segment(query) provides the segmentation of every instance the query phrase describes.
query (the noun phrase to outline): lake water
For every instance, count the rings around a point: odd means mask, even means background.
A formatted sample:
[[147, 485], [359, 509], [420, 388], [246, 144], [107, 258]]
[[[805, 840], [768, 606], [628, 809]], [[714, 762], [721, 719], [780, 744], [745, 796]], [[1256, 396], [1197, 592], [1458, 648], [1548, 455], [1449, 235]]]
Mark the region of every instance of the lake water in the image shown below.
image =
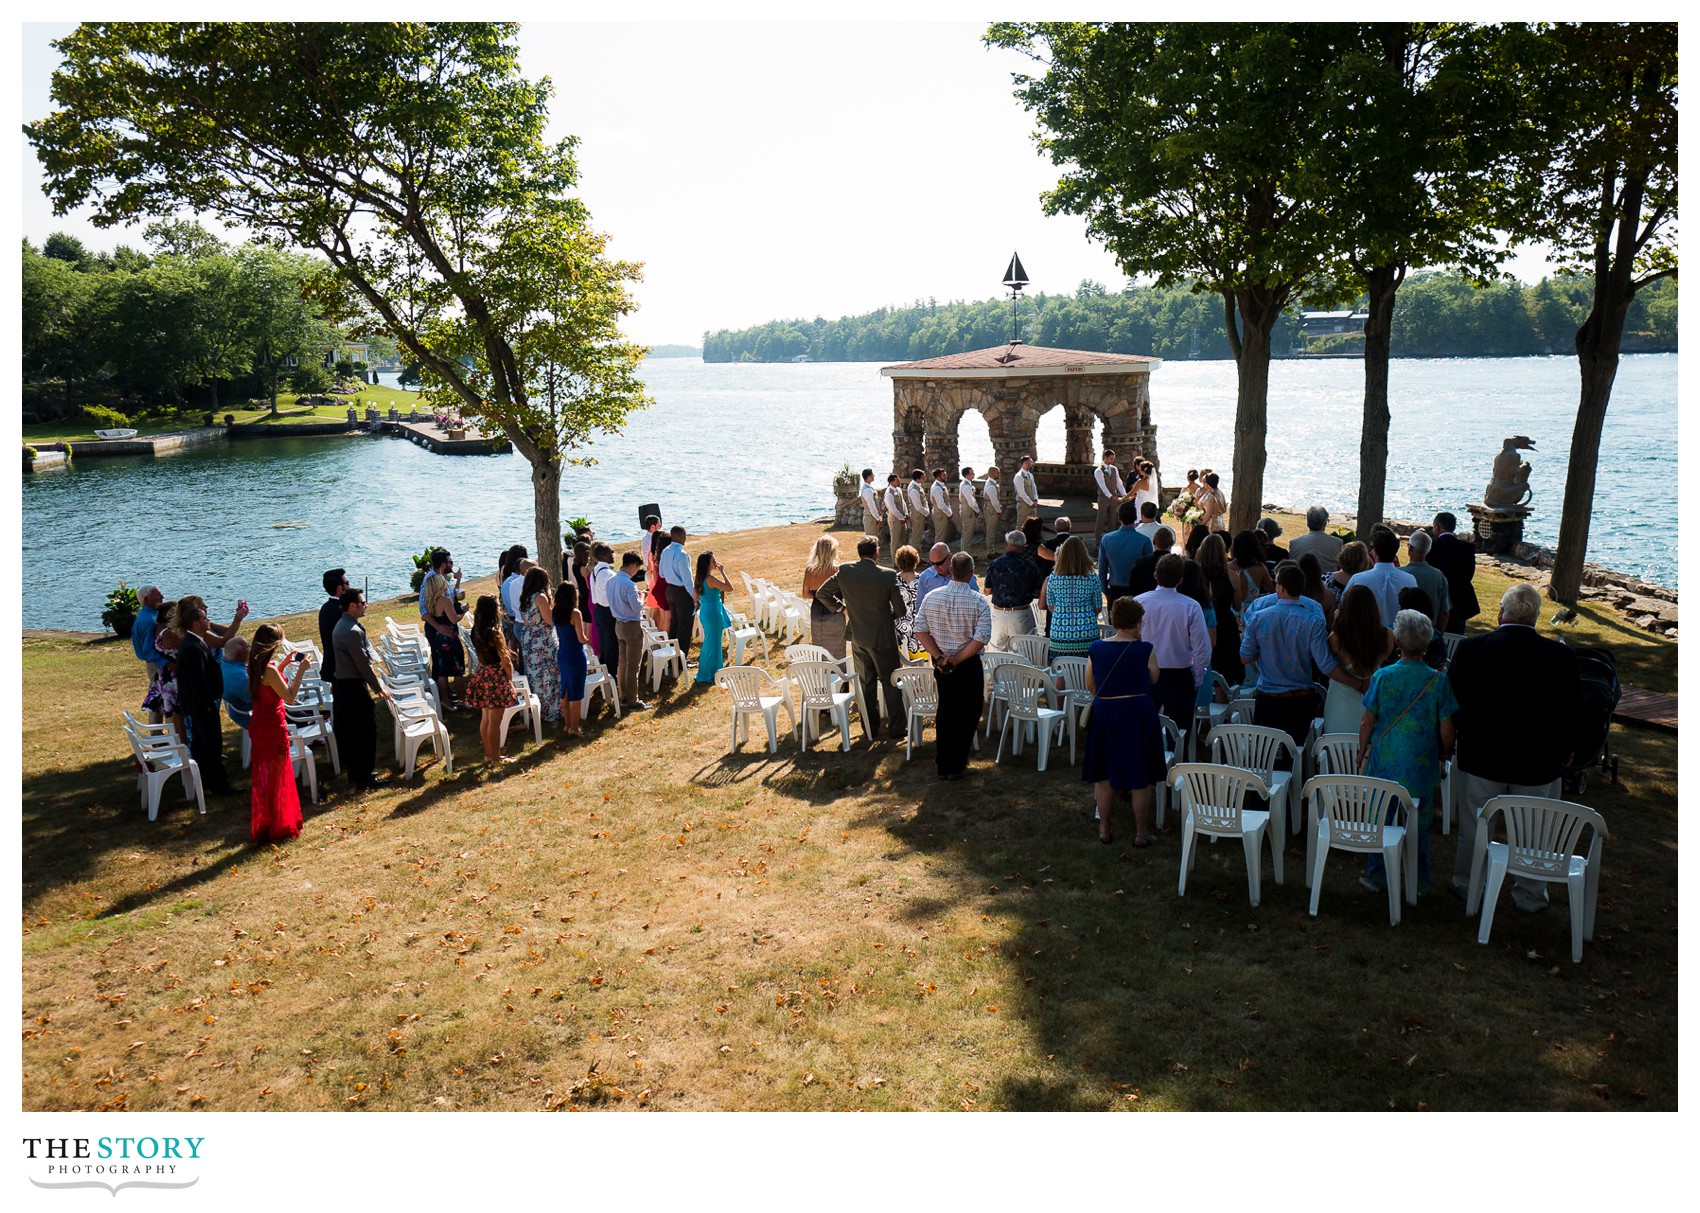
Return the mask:
[[[305, 609], [321, 600], [320, 573], [340, 564], [382, 596], [405, 591], [413, 554], [431, 543], [450, 547], [469, 576], [493, 572], [497, 553], [515, 541], [534, 546], [528, 466], [519, 455], [447, 458], [391, 438], [335, 437], [217, 445], [157, 458], [88, 459], [23, 478], [24, 626], [97, 630], [104, 596], [117, 581], [158, 583], [171, 595], [200, 591], [220, 619], [244, 596], [258, 618]], [[562, 518], [587, 515], [600, 535], [616, 540], [636, 536], [638, 503], [658, 501], [665, 517], [701, 533], [816, 518], [831, 510], [833, 471], [846, 464], [886, 470], [891, 459], [892, 393], [877, 364], [705, 364], [691, 359], [660, 359], [642, 367], [656, 405], [586, 451], [598, 463], [566, 471]], [[1467, 524], [1464, 502], [1479, 500], [1503, 436], [1534, 437], [1530, 539], [1550, 544], [1555, 540], [1579, 380], [1574, 358], [1396, 360], [1392, 367], [1388, 513], [1417, 521], [1450, 508]], [[1589, 559], [1674, 587], [1679, 579], [1673, 534], [1677, 361], [1673, 354], [1624, 357], [1606, 423]], [[1362, 391], [1361, 364], [1351, 360], [1278, 361], [1272, 366], [1265, 500], [1299, 508], [1318, 502], [1340, 515], [1354, 508]], [[1167, 486], [1182, 482], [1185, 467], [1208, 464], [1222, 472], [1229, 497], [1236, 371], [1232, 362], [1166, 362], [1152, 378], [1152, 413]], [[978, 468], [990, 461], [984, 420], [971, 412], [962, 425], [961, 457]], [[1040, 460], [1062, 458], [1061, 408], [1042, 420], [1036, 449]]]

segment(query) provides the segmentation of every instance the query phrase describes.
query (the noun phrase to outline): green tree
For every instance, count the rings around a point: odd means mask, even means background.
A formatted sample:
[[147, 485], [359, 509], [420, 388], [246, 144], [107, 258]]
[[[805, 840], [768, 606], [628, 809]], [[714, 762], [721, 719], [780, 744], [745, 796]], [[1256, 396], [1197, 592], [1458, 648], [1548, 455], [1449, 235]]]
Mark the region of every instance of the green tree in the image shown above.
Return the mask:
[[1541, 197], [1513, 237], [1546, 241], [1558, 251], [1562, 265], [1588, 277], [1591, 289], [1588, 314], [1573, 337], [1580, 373], [1580, 396], [1571, 445], [1557, 549], [1548, 591], [1551, 598], [1574, 607], [1586, 556], [1603, 427], [1618, 364], [1627, 314], [1638, 292], [1677, 272], [1677, 29], [1674, 23], [1563, 24], [1540, 30], [1526, 54], [1532, 63], [1530, 111], [1536, 116], [1540, 138], [1526, 168]]
[[[54, 113], [25, 128], [46, 170], [56, 210], [92, 203], [100, 225], [192, 208], [281, 243], [317, 250], [410, 355], [436, 390], [451, 395], [463, 412], [506, 434], [532, 467], [538, 560], [559, 579], [560, 485], [564, 460], [594, 432], [617, 432], [629, 411], [648, 402], [634, 371], [644, 351], [618, 331], [639, 267], [609, 259], [578, 197], [574, 141], [544, 142], [549, 84], [521, 76], [512, 23], [130, 23], [85, 25], [55, 45], [65, 60], [53, 79]], [[533, 396], [545, 366], [567, 368], [544, 401]]]
[[1017, 96], [1040, 122], [1039, 145], [1065, 173], [1043, 200], [1047, 213], [1082, 214], [1128, 275], [1150, 275], [1160, 287], [1190, 281], [1221, 296], [1225, 332], [1238, 369], [1231, 528], [1250, 528], [1260, 514], [1266, 453], [1268, 374], [1275, 327], [1294, 292], [1324, 264], [1327, 213], [1305, 200], [1316, 195], [1305, 175], [1314, 128], [1309, 108], [1320, 87], [1331, 49], [1322, 27], [1299, 24], [1095, 25], [1064, 23], [1001, 23], [990, 26], [987, 42], [1024, 51], [1044, 67], [1042, 76], [1016, 76]]
[[261, 245], [246, 245], [235, 254], [240, 271], [250, 363], [268, 397], [272, 414], [277, 413], [279, 383], [285, 369], [333, 340], [331, 329], [322, 316], [315, 292], [330, 289], [322, 280], [328, 275], [321, 263], [304, 256]]
[[91, 338], [98, 326], [97, 285], [92, 275], [78, 271], [68, 259], [38, 253], [25, 243], [22, 260], [21, 347], [24, 379], [58, 379], [63, 383], [65, 413], [70, 414], [76, 384], [94, 373], [100, 363], [99, 350]]

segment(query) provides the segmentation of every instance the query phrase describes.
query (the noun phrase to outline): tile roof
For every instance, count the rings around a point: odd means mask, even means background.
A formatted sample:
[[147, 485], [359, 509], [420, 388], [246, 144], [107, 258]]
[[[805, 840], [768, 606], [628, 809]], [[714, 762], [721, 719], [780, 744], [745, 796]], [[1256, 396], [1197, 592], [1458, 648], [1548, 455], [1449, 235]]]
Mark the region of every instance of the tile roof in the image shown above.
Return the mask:
[[1027, 345], [1018, 342], [984, 349], [907, 362], [882, 368], [882, 373], [924, 371], [1002, 371], [1012, 374], [1037, 370], [1060, 370], [1114, 367], [1131, 370], [1161, 364], [1159, 358], [1131, 355], [1059, 349]]

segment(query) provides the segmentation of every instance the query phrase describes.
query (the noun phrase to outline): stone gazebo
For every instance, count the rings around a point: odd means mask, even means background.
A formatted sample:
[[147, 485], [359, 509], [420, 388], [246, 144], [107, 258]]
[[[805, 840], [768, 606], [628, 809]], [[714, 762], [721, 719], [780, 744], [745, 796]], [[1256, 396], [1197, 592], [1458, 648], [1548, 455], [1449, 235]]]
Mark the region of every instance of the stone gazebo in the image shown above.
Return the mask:
[[1162, 360], [1142, 356], [1086, 352], [1025, 345], [1017, 340], [1007, 345], [882, 367], [881, 374], [894, 381], [894, 469], [906, 482], [913, 469], [946, 468], [953, 486], [959, 469], [958, 424], [965, 411], [978, 408], [986, 421], [995, 457], [1007, 486], [1023, 455], [1034, 455], [1039, 418], [1058, 404], [1063, 406], [1067, 439], [1065, 463], [1035, 463], [1037, 487], [1044, 496], [1094, 496], [1091, 475], [1100, 455], [1093, 448], [1093, 418], [1102, 419], [1104, 443], [1118, 454], [1118, 464], [1134, 453], [1156, 458], [1155, 429], [1150, 420], [1149, 379]]

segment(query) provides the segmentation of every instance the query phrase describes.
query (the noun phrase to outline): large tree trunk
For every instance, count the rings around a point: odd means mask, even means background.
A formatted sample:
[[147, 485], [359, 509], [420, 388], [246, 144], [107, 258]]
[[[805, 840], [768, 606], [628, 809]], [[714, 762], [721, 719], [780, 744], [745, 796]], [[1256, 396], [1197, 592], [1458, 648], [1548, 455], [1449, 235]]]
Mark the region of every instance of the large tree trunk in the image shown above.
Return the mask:
[[[1236, 357], [1238, 377], [1233, 465], [1233, 494], [1229, 504], [1228, 524], [1231, 534], [1254, 527], [1261, 513], [1264, 473], [1266, 462], [1267, 404], [1272, 330], [1284, 306], [1288, 292], [1285, 288], [1254, 287], [1241, 289], [1226, 297], [1229, 338]], [[1238, 325], [1233, 317], [1237, 305]]]
[[536, 562], [548, 572], [551, 585], [558, 585], [562, 578], [562, 531], [560, 517], [560, 489], [562, 477], [562, 465], [558, 455], [539, 451], [531, 463], [532, 480], [534, 495]]
[[1384, 265], [1365, 270], [1369, 314], [1364, 327], [1364, 400], [1360, 452], [1360, 478], [1356, 516], [1358, 533], [1367, 533], [1368, 528], [1384, 518], [1390, 411], [1388, 399], [1390, 352], [1390, 327], [1398, 290], [1405, 273], [1404, 265]]
[[1548, 589], [1548, 597], [1573, 607], [1577, 600], [1586, 556], [1603, 428], [1618, 364], [1622, 333], [1633, 290], [1616, 290], [1610, 274], [1597, 278], [1594, 307], [1576, 338], [1581, 380], [1580, 400], [1570, 450], [1557, 548]]

